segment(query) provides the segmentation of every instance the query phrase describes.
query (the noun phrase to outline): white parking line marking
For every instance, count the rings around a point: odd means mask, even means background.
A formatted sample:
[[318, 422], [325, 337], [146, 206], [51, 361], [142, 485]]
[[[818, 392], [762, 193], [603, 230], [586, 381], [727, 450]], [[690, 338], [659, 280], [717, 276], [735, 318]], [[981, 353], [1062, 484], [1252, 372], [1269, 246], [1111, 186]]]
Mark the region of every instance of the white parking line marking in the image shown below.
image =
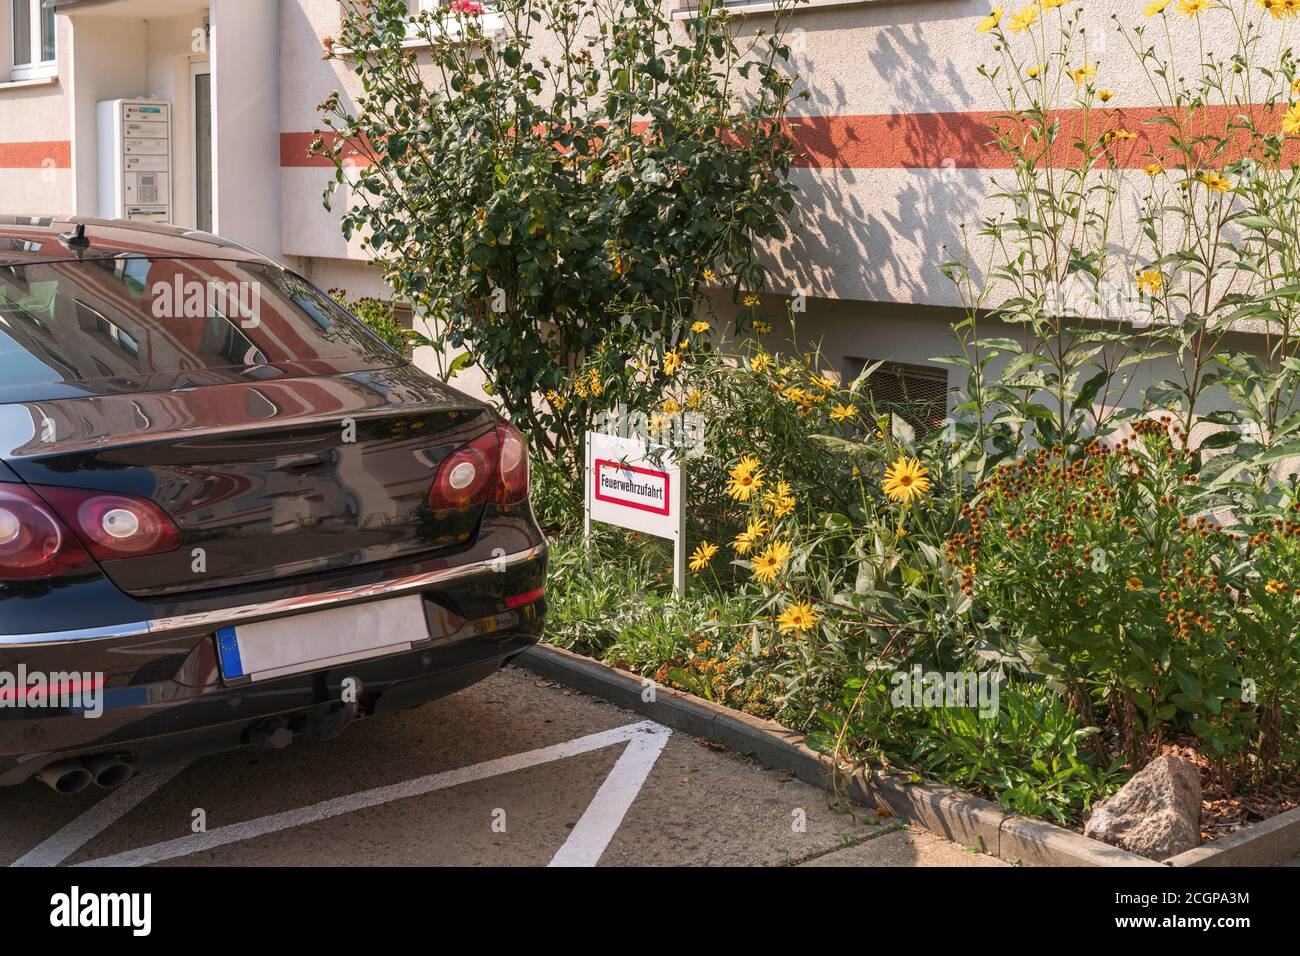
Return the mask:
[[594, 867], [613, 838], [671, 735], [671, 730], [660, 725], [655, 725], [632, 738], [566, 841], [552, 859], [549, 866]]
[[[616, 772], [622, 764], [626, 775], [607, 792], [608, 779], [598, 791], [592, 805], [601, 804], [594, 814], [590, 807], [568, 838], [580, 837], [581, 858], [593, 864], [609, 840], [615, 831], [607, 826], [612, 819], [615, 830], [671, 734], [671, 729], [650, 721], [643, 721], [542, 748], [328, 800], [309, 806], [273, 814], [85, 862], [79, 866], [143, 866], [185, 856], [399, 800], [497, 776], [624, 743], [634, 755], [625, 765], [626, 751], [615, 765]], [[600, 843], [600, 836], [607, 832], [604, 843]], [[566, 853], [563, 846], [556, 857]], [[626, 803], [619, 809], [617, 801]]]
[[83, 846], [171, 780], [187, 767], [189, 763], [181, 763], [136, 776], [103, 798], [10, 865], [14, 867], [52, 867], [60, 864], [73, 855]]

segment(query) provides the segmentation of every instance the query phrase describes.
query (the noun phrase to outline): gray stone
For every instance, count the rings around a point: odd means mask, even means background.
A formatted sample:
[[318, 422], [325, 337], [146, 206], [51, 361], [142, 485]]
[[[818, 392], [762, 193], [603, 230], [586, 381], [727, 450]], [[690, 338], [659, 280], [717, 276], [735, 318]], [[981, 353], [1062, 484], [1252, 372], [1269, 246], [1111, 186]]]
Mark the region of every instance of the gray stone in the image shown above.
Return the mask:
[[1184, 758], [1166, 755], [1157, 758], [1130, 779], [1124, 787], [1109, 799], [1095, 806], [1085, 826], [1084, 835], [1156, 860], [1164, 860], [1198, 846], [1200, 842], [1201, 787], [1196, 767]]

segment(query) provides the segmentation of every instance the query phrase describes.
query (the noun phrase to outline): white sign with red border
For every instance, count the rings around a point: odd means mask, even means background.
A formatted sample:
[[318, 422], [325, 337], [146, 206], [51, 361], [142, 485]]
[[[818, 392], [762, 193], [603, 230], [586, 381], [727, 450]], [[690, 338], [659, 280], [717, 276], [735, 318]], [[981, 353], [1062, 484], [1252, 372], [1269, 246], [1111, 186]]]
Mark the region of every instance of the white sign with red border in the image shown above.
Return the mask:
[[586, 465], [585, 469], [586, 525], [588, 534], [593, 520], [668, 539], [674, 542], [674, 583], [679, 592], [684, 585], [685, 565], [684, 502], [681, 471], [666, 448], [649, 448], [639, 439], [589, 432], [586, 436]]

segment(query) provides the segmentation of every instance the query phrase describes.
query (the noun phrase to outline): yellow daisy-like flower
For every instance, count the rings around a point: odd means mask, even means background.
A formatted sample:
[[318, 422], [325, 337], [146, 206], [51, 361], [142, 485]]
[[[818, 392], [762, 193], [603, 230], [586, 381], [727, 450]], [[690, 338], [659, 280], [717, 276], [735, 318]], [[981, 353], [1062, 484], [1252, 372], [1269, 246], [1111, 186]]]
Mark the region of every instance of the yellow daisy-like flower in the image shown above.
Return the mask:
[[561, 411], [567, 406], [567, 400], [561, 395], [554, 390], [548, 390], [545, 395], [546, 399], [556, 411]]
[[663, 402], [661, 408], [663, 413], [670, 416], [679, 414], [683, 408], [676, 399], [670, 397]]
[[703, 393], [698, 389], [692, 389], [688, 394], [686, 400], [686, 407], [691, 410], [697, 410], [701, 405], [703, 398]]
[[811, 630], [819, 620], [819, 616], [810, 603], [805, 602], [791, 605], [780, 614], [777, 619], [780, 631], [784, 633], [793, 632], [801, 633]]
[[682, 362], [682, 357], [680, 353], [676, 351], [671, 351], [664, 356], [663, 367], [664, 374], [668, 376], [672, 376], [680, 369]]
[[1036, 20], [1040, 12], [1040, 8], [1032, 4], [1023, 8], [1011, 17], [1008, 22], [1008, 29], [1013, 33], [1018, 33], [1030, 27]]
[[1026, 69], [1026, 76], [1031, 79], [1037, 78], [1043, 71], [1043, 67], [1040, 65], [1036, 65]]
[[718, 546], [710, 543], [706, 540], [702, 540], [691, 556], [688, 567], [693, 572], [699, 572], [709, 565], [718, 550]]
[[1286, 589], [1281, 582], [1271, 578], [1265, 583], [1264, 590], [1271, 595], [1275, 595]]
[[749, 501], [752, 495], [758, 491], [763, 485], [763, 472], [758, 461], [750, 456], [744, 456], [738, 464], [729, 473], [730, 481], [727, 494], [736, 501]]
[[1144, 586], [1142, 579], [1136, 576], [1132, 576], [1127, 579], [1126, 584], [1126, 589], [1130, 591], [1135, 591], [1142, 590]]
[[1107, 89], [1102, 89], [1097, 91], [1097, 96], [1100, 101], [1104, 103], [1109, 101], [1114, 97], [1114, 93]]
[[751, 293], [743, 297], [743, 305], [747, 307], [753, 307], [758, 306], [761, 302], [760, 296]]
[[586, 398], [588, 393], [587, 385], [585, 380], [579, 379], [572, 386], [575, 393], [582, 398]]
[[748, 522], [743, 536], [752, 542], [757, 542], [769, 532], [770, 526], [765, 518], [760, 516], [752, 519]]
[[993, 8], [988, 16], [981, 20], [976, 28], [978, 33], [983, 33], [988, 32], [996, 28], [1000, 22], [1003, 8], [999, 6]]
[[599, 397], [603, 391], [603, 384], [598, 370], [594, 368], [590, 370], [588, 387], [590, 392], [593, 397]]
[[1096, 75], [1096, 65], [1089, 63], [1085, 63], [1084, 65], [1071, 71], [1070, 75], [1076, 84], [1082, 84], [1088, 79]]
[[1163, 167], [1159, 162], [1154, 162], [1144, 167], [1144, 172], [1153, 177], [1163, 172]]
[[890, 499], [910, 505], [912, 501], [921, 498], [930, 488], [930, 481], [928, 477], [928, 469], [924, 467], [918, 459], [900, 456], [897, 461], [886, 469], [883, 490]]
[[706, 282], [713, 283], [717, 281], [717, 274], [711, 269], [707, 268], [701, 271], [701, 276]]
[[1143, 12], [1143, 16], [1150, 17], [1161, 14], [1173, 0], [1154, 0], [1154, 2], [1149, 3]]
[[854, 416], [855, 412], [852, 406], [840, 404], [834, 407], [829, 414], [831, 419], [842, 422], [850, 419]]
[[1281, 20], [1290, 14], [1291, 10], [1289, 3], [1285, 0], [1257, 0], [1259, 6], [1266, 10], [1275, 19]]
[[1102, 139], [1103, 143], [1108, 146], [1118, 141], [1137, 139], [1137, 134], [1124, 130], [1112, 130], [1103, 134]]
[[767, 334], [771, 332], [773, 327], [770, 323], [765, 321], [756, 319], [753, 323], [753, 328], [756, 333], [761, 334]]
[[1148, 294], [1154, 294], [1158, 292], [1163, 288], [1164, 280], [1162, 273], [1157, 270], [1144, 270], [1137, 273], [1137, 283], [1139, 290]]
[[1289, 136], [1296, 136], [1300, 135], [1300, 102], [1292, 104], [1282, 119], [1281, 128], [1284, 135]]
[[750, 359], [750, 366], [752, 371], [757, 374], [761, 373], [772, 367], [773, 363], [773, 357], [765, 353], [761, 353]]
[[700, 320], [702, 321], [696, 321], [691, 327], [693, 332], [700, 333], [709, 331], [710, 327], [710, 323]]
[[731, 547], [737, 554], [743, 556], [748, 554], [755, 542], [745, 531], [734, 537]]
[[1185, 16], [1192, 17], [1197, 15], [1209, 8], [1210, 5], [1209, 0], [1179, 0], [1177, 7], [1178, 11]]
[[774, 541], [761, 553], [755, 557], [753, 562], [755, 578], [763, 583], [771, 583], [789, 560], [791, 549], [781, 541]]
[[764, 495], [762, 505], [764, 510], [774, 513], [776, 517], [781, 517], [793, 507], [795, 502], [790, 485], [787, 481], [782, 480], [778, 482], [776, 486]]
[[1221, 193], [1226, 193], [1231, 187], [1231, 183], [1225, 178], [1216, 172], [1212, 171], [1198, 174], [1196, 178], [1210, 190]]
[[824, 373], [822, 373], [811, 379], [811, 384], [823, 391], [829, 391], [833, 390], [838, 386], [838, 382]]

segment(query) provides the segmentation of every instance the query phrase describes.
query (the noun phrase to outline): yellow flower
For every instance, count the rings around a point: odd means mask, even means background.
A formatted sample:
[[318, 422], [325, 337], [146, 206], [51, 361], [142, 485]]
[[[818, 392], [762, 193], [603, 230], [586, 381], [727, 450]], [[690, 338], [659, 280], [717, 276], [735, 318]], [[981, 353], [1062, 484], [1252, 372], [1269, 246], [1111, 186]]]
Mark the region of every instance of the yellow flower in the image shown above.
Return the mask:
[[773, 328], [771, 324], [765, 321], [756, 319], [753, 323], [754, 331], [759, 334], [767, 334], [771, 332]]
[[983, 33], [988, 32], [998, 26], [1000, 22], [1003, 8], [999, 6], [993, 8], [989, 15], [979, 22], [976, 29], [978, 33]]
[[1103, 103], [1107, 102], [1113, 98], [1114, 94], [1113, 92], [1107, 89], [1102, 89], [1097, 91], [1097, 96]]
[[1070, 75], [1076, 84], [1081, 84], [1096, 74], [1096, 65], [1089, 63], [1085, 63], [1084, 65], [1071, 71]]
[[774, 489], [770, 490], [764, 495], [762, 505], [763, 509], [772, 513], [778, 518], [783, 516], [795, 507], [796, 501], [791, 492], [791, 488], [788, 482], [783, 480], [778, 482]]
[[1146, 270], [1138, 272], [1137, 277], [1137, 284], [1140, 291], [1150, 294], [1154, 294], [1158, 292], [1162, 289], [1164, 282], [1164, 276], [1157, 270]]
[[1189, 18], [1195, 16], [1209, 8], [1209, 0], [1179, 0], [1177, 7], [1178, 11]]
[[699, 408], [703, 398], [703, 393], [698, 389], [693, 389], [687, 394], [686, 407], [691, 410], [695, 410]]
[[1130, 591], [1137, 591], [1143, 589], [1143, 582], [1140, 577], [1132, 576], [1126, 580], [1126, 588]]
[[707, 268], [702, 270], [701, 277], [707, 282], [712, 283], [717, 281], [717, 274], [711, 269]]
[[1103, 143], [1108, 146], [1117, 141], [1126, 140], [1132, 140], [1137, 138], [1137, 134], [1124, 130], [1112, 130], [1103, 134], [1102, 139]]
[[770, 529], [767, 520], [760, 516], [752, 519], [747, 523], [746, 529], [742, 536], [751, 542], [758, 542]]
[[1283, 117], [1281, 127], [1283, 133], [1287, 136], [1295, 136], [1300, 135], [1300, 101], [1291, 105], [1287, 112]]
[[670, 416], [678, 414], [682, 409], [680, 403], [675, 399], [670, 397], [663, 402], [661, 407], [663, 413]]
[[680, 369], [682, 362], [682, 357], [680, 353], [676, 351], [671, 351], [664, 356], [663, 367], [664, 374], [668, 376], [672, 376]]
[[548, 401], [556, 411], [561, 411], [567, 406], [567, 401], [564, 397], [553, 390], [546, 391], [546, 397]]
[[689, 564], [689, 569], [694, 572], [699, 572], [709, 565], [719, 548], [706, 540], [702, 540], [691, 556]]
[[1142, 13], [1146, 17], [1151, 17], [1162, 13], [1172, 0], [1153, 0], [1153, 2], [1149, 3]]
[[903, 527], [900, 526], [896, 531], [896, 537], [900, 539], [906, 537], [908, 534], [907, 530]]
[[824, 391], [830, 391], [836, 388], [838, 383], [826, 374], [823, 373], [816, 376], [811, 379], [811, 384]]
[[831, 419], [838, 421], [846, 421], [854, 416], [855, 412], [851, 406], [842, 404], [836, 406], [831, 410], [830, 415]]
[[1264, 589], [1269, 595], [1274, 595], [1286, 589], [1284, 587], [1280, 582], [1275, 579], [1270, 578], [1265, 585]]
[[1273, 18], [1280, 20], [1287, 16], [1291, 11], [1289, 4], [1286, 0], [1257, 0], [1259, 6], [1268, 11]]
[[752, 495], [763, 486], [763, 472], [758, 461], [750, 456], [744, 456], [734, 469], [729, 472], [730, 480], [728, 491], [729, 496], [738, 501], [749, 501]]
[[1008, 22], [1008, 28], [1013, 33], [1017, 33], [1026, 29], [1032, 25], [1038, 17], [1040, 10], [1038, 6], [1032, 4], [1023, 8], [1018, 12], [1012, 16]]
[[1163, 168], [1161, 164], [1157, 162], [1154, 162], [1144, 167], [1144, 172], [1153, 177], [1163, 172]]
[[692, 332], [701, 333], [709, 331], [710, 327], [709, 323], [701, 320], [692, 324]]
[[890, 499], [909, 505], [913, 500], [922, 497], [930, 488], [927, 468], [923, 467], [918, 459], [900, 456], [897, 461], [886, 469], [883, 490]]
[[1209, 189], [1221, 193], [1226, 193], [1231, 187], [1231, 183], [1216, 172], [1212, 171], [1199, 174], [1195, 177]]
[[792, 631], [800, 633], [810, 630], [815, 626], [819, 618], [818, 613], [812, 608], [811, 604], [806, 602], [791, 605], [777, 617], [779, 628], [782, 633]]
[[586, 398], [588, 393], [587, 385], [585, 380], [579, 379], [574, 383], [573, 387], [574, 391], [579, 397]]
[[773, 360], [771, 356], [765, 353], [761, 353], [751, 358], [750, 365], [752, 371], [757, 374], [765, 371], [773, 365]]
[[594, 368], [589, 371], [589, 388], [590, 392], [593, 397], [599, 397], [603, 391], [603, 386], [599, 371]]
[[1037, 78], [1043, 71], [1043, 67], [1040, 65], [1036, 65], [1026, 70], [1026, 76], [1031, 79]]
[[761, 553], [754, 558], [754, 577], [762, 583], [771, 583], [783, 568], [789, 559], [791, 552], [790, 547], [779, 541], [774, 541]]
[[743, 305], [747, 307], [757, 307], [761, 302], [760, 296], [751, 293], [743, 297]]

